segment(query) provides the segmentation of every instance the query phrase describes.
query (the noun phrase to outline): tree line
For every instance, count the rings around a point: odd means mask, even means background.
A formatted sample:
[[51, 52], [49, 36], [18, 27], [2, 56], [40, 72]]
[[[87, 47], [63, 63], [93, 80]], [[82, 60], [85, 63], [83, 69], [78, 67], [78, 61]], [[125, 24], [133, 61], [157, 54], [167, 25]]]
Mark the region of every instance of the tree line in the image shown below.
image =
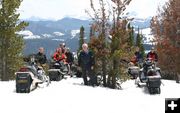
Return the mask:
[[166, 78], [172, 79], [176, 79], [176, 77], [180, 76], [180, 34], [180, 1], [178, 0], [169, 0], [162, 8], [158, 8], [158, 15], [153, 17], [151, 21], [151, 26], [152, 32], [155, 38], [156, 46], [159, 57], [159, 64], [164, 73], [163, 73]]

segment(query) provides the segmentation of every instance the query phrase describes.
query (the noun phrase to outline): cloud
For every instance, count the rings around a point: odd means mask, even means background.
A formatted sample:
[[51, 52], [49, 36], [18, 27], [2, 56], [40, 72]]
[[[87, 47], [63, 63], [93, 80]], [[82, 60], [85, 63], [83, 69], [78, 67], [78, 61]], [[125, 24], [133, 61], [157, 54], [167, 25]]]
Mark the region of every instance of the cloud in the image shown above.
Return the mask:
[[53, 18], [58, 19], [63, 17], [67, 15], [72, 16], [76, 15], [77, 16], [85, 15], [85, 11], [84, 10], [90, 5], [86, 3], [90, 0], [23, 0], [22, 4], [21, 5], [19, 10], [21, 14], [21, 18], [28, 18], [32, 16], [44, 18]]
[[128, 7], [127, 10], [127, 12], [137, 12], [137, 15], [135, 15], [139, 18], [147, 18], [147, 17], [156, 15], [157, 10], [158, 6], [161, 6], [167, 1], [169, 0], [132, 0], [132, 1]]
[[[89, 16], [85, 13], [85, 9], [90, 9], [90, 0], [23, 0], [23, 1], [20, 7], [19, 11], [21, 14], [20, 18], [24, 18], [22, 19], [33, 17], [38, 17], [46, 19], [60, 19], [66, 16], [76, 17], [78, 18], [87, 17]], [[156, 14], [156, 12], [158, 4], [159, 3], [163, 1], [168, 1], [166, 0], [132, 0], [132, 2], [128, 7], [127, 11], [132, 12], [136, 12], [138, 17], [142, 17], [143, 18], [151, 16]], [[97, 2], [97, 0], [95, 0], [93, 1]]]

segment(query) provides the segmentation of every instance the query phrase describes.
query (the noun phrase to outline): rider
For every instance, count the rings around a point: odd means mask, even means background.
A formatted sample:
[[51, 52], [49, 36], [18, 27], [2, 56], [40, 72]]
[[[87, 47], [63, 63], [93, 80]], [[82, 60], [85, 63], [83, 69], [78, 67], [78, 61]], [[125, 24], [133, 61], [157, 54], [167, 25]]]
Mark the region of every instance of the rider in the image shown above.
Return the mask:
[[54, 61], [61, 61], [65, 62], [66, 57], [64, 53], [62, 53], [62, 49], [61, 48], [57, 48], [56, 51], [53, 56]]
[[42, 65], [46, 64], [47, 60], [46, 56], [44, 52], [44, 48], [42, 46], [41, 48], [40, 46], [39, 51], [36, 55], [35, 57], [36, 57], [37, 62], [41, 65]]
[[[132, 65], [137, 65], [143, 62], [143, 57], [141, 52], [140, 51], [139, 47], [136, 47], [136, 50], [133, 57], [131, 58], [130, 63]], [[140, 64], [140, 66], [141, 66], [141, 65]]]
[[43, 72], [47, 72], [48, 70], [48, 65], [46, 65], [47, 61], [47, 60], [46, 56], [44, 52], [44, 48], [42, 46], [41, 48], [40, 46], [39, 51], [35, 56], [36, 61], [37, 59], [37, 67], [36, 67], [38, 71], [39, 74], [37, 75], [43, 75]]
[[140, 47], [136, 47], [136, 50], [134, 54], [136, 57], [136, 61], [139, 63], [143, 61], [143, 56], [139, 48]]
[[158, 56], [156, 52], [155, 51], [154, 47], [152, 47], [151, 50], [147, 55], [147, 59], [151, 59], [153, 61], [157, 62], [158, 60]]
[[66, 50], [65, 46], [66, 47], [65, 43], [60, 43], [60, 45], [59, 45], [62, 51], [62, 53], [65, 53], [65, 48]]
[[[154, 47], [152, 47], [151, 50], [147, 55], [147, 60], [150, 60], [151, 62], [154, 61], [152, 62], [157, 62], [158, 60], [158, 56], [156, 52], [155, 51]], [[144, 71], [146, 76], [147, 72], [148, 64], [147, 65], [148, 61], [147, 61], [144, 65]]]

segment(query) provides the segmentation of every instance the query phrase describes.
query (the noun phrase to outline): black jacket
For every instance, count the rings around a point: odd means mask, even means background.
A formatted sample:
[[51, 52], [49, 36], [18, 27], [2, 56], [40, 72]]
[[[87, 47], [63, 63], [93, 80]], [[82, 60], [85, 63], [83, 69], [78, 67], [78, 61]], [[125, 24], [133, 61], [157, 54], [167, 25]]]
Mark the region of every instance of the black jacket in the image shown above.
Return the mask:
[[46, 55], [39, 52], [36, 54], [36, 59], [38, 63], [43, 64], [45, 64], [47, 61]]
[[73, 54], [70, 52], [66, 52], [65, 54], [67, 58], [67, 62], [69, 63], [73, 63], [74, 59]]
[[135, 54], [137, 62], [138, 61], [139, 63], [139, 61], [143, 61], [143, 57], [141, 52], [136, 51], [134, 54]]
[[78, 57], [78, 65], [82, 67], [83, 68], [92, 68], [90, 67], [95, 65], [95, 61], [93, 53], [90, 51], [87, 52], [87, 53], [83, 51], [81, 51]]

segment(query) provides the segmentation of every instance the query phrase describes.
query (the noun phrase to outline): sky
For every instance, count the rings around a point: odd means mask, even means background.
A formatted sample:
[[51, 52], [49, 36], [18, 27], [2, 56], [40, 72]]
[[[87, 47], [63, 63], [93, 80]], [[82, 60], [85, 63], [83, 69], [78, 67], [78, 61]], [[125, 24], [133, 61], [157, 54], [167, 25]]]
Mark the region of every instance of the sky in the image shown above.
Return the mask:
[[[85, 9], [90, 9], [90, 0], [23, 0], [23, 2], [21, 4], [19, 11], [21, 15], [20, 18], [23, 19], [27, 19], [29, 18], [36, 17], [44, 19], [51, 19], [56, 20], [60, 19], [64, 17], [73, 17], [83, 19], [88, 18], [88, 16], [85, 12]], [[135, 12], [137, 17], [140, 18], [146, 18], [150, 16], [152, 16], [156, 14], [157, 8], [158, 6], [163, 4], [165, 0], [132, 0], [132, 1], [128, 7], [127, 10], [129, 12]], [[93, 0], [96, 1], [97, 3], [97, 0]]]

